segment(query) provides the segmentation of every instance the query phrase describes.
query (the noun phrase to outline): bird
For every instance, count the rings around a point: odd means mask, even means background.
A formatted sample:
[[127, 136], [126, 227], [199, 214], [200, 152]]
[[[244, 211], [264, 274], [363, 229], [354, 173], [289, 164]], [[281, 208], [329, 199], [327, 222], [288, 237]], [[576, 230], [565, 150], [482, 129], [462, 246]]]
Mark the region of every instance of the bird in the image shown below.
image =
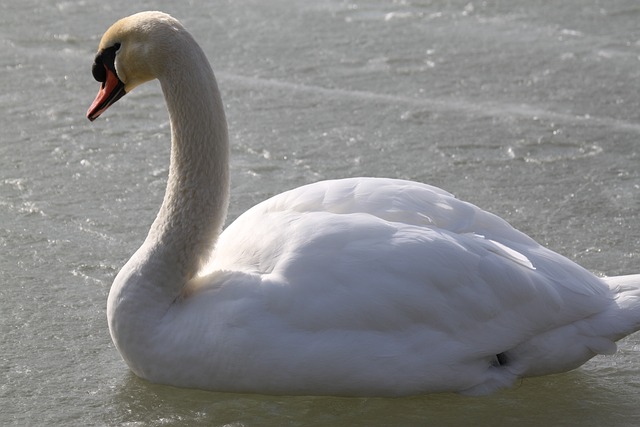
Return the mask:
[[429, 184], [391, 178], [359, 177], [320, 181], [283, 192], [253, 206], [224, 229], [229, 200], [229, 139], [222, 99], [210, 63], [198, 43], [178, 20], [162, 12], [146, 11], [120, 19], [103, 34], [91, 71], [101, 88], [86, 115], [91, 122], [140, 84], [158, 79], [170, 117], [171, 149], [166, 190], [162, 204], [144, 242], [117, 274], [107, 299], [107, 320], [113, 343], [133, 373], [153, 383], [225, 392], [294, 395], [371, 396], [391, 397], [443, 392], [482, 396], [512, 386], [521, 378], [564, 372], [577, 368], [596, 355], [616, 352], [616, 341], [640, 329], [640, 273], [600, 278], [559, 254], [544, 247], [497, 216]]

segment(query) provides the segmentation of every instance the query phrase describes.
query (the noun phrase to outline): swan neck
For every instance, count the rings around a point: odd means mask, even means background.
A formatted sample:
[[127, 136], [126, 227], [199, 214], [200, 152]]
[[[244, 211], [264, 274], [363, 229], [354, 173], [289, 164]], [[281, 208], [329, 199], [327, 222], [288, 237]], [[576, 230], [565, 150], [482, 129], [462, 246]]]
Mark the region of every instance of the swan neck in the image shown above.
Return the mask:
[[194, 40], [174, 54], [159, 77], [169, 113], [171, 126], [171, 157], [166, 192], [161, 209], [149, 233], [146, 244], [151, 245], [155, 255], [161, 258], [167, 269], [175, 269], [183, 276], [183, 283], [193, 277], [208, 259], [225, 220], [228, 203], [229, 186], [227, 125], [220, 95], [213, 73], [206, 57]]

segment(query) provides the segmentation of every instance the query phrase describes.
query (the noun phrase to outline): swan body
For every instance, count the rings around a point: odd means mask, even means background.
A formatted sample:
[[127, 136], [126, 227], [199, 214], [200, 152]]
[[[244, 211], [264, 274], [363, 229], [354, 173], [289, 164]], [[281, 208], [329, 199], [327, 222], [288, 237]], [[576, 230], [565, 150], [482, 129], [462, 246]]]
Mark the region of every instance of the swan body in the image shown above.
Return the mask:
[[136, 85], [159, 78], [169, 111], [172, 131], [171, 165], [164, 202], [142, 246], [118, 273], [108, 297], [108, 320], [112, 340], [133, 372], [150, 381], [178, 386], [237, 392], [394, 396], [446, 391], [482, 395], [513, 384], [517, 378], [560, 372], [576, 368], [595, 355], [615, 353], [615, 341], [640, 328], [640, 274], [600, 279], [566, 258], [543, 247], [496, 216], [457, 199], [441, 189], [416, 182], [379, 178], [355, 178], [319, 182], [282, 193], [254, 206], [221, 232], [228, 202], [228, 144], [225, 118], [215, 78], [203, 51], [177, 20], [159, 12], [143, 12], [118, 21], [102, 37], [93, 72], [103, 86], [87, 114], [92, 121]]

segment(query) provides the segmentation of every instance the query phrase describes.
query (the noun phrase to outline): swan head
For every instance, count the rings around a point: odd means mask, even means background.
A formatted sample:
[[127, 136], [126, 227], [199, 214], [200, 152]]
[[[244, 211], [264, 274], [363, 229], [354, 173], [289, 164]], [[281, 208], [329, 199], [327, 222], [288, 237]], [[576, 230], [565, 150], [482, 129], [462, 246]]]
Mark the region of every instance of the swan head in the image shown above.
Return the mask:
[[101, 39], [92, 69], [93, 76], [101, 85], [98, 94], [87, 112], [87, 118], [92, 121], [96, 119], [114, 103], [137, 86], [158, 77], [162, 72], [162, 67], [167, 63], [166, 58], [171, 55], [169, 47], [175, 36], [186, 32], [180, 23], [170, 15], [160, 12], [141, 12], [122, 19], [113, 24], [105, 33]]

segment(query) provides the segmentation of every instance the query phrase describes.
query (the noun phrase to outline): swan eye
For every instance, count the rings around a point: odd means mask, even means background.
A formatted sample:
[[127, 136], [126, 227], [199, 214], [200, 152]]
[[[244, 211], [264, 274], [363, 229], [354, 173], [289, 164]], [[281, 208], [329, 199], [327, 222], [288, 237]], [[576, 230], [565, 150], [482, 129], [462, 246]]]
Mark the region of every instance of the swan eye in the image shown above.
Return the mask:
[[114, 45], [108, 48], [101, 50], [96, 56], [92, 68], [92, 72], [93, 76], [96, 81], [104, 83], [106, 80], [106, 71], [105, 67], [109, 69], [115, 73], [115, 57], [117, 52], [121, 45], [120, 43], [115, 43]]

